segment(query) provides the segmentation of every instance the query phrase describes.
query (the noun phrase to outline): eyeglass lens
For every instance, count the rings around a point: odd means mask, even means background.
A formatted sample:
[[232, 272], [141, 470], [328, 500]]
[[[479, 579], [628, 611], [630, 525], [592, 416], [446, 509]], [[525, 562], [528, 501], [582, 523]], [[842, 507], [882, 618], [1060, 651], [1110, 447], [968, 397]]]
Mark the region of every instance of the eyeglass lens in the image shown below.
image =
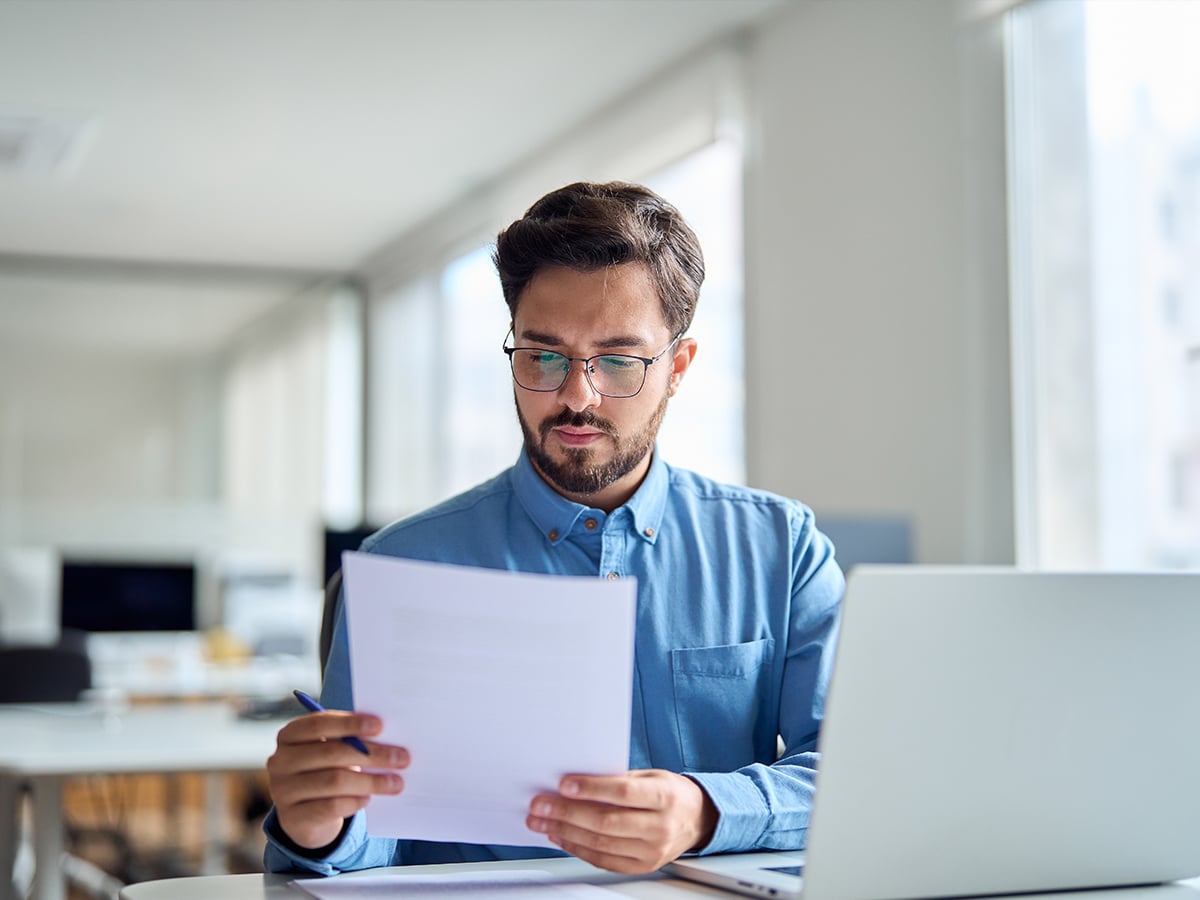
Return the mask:
[[[631, 396], [638, 393], [645, 379], [646, 364], [638, 358], [619, 355], [603, 355], [590, 358], [587, 362], [587, 377], [596, 391], [607, 396], [618, 397]], [[565, 381], [570, 368], [570, 362], [566, 356], [552, 351], [518, 349], [511, 354], [513, 374], [518, 384], [527, 389], [538, 391], [551, 391], [559, 389]]]

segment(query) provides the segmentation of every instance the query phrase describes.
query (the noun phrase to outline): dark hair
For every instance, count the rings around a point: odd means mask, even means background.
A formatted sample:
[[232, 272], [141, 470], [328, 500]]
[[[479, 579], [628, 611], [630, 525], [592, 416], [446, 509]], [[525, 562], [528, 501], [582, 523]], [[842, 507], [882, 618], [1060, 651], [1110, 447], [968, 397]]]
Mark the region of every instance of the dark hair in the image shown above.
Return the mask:
[[672, 335], [682, 334], [690, 326], [704, 275], [703, 255], [697, 237], [674, 207], [644, 186], [619, 182], [599, 184], [578, 182], [553, 191], [536, 202], [524, 216], [499, 233], [493, 258], [511, 315], [515, 318], [519, 297], [539, 268], [566, 267], [583, 273], [625, 263], [638, 262], [647, 264]]

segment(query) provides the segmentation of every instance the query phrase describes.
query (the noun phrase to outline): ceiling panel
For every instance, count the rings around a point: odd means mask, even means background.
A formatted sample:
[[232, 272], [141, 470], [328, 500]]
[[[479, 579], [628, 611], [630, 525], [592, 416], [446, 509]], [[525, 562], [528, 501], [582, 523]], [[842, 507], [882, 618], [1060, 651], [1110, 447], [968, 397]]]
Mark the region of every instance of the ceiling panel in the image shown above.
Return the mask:
[[87, 124], [73, 158], [60, 173], [0, 171], [0, 253], [350, 270], [390, 239], [530, 154], [679, 58], [778, 5], [777, 0], [572, 0], [190, 0], [5, 0], [0, 9], [0, 116], [40, 116]]

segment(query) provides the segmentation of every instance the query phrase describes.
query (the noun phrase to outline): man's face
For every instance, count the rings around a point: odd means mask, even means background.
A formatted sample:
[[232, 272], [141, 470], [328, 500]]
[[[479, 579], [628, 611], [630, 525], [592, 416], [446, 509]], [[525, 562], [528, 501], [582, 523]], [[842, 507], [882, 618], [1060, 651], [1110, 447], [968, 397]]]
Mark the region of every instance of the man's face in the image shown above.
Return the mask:
[[[529, 457], [540, 473], [561, 495], [609, 511], [624, 503], [634, 492], [648, 470], [650, 454], [668, 403], [695, 353], [695, 341], [685, 338], [648, 368], [644, 387], [636, 396], [617, 399], [598, 394], [588, 382], [581, 363], [572, 363], [566, 380], [558, 391], [540, 392], [526, 390], [514, 384], [517, 410]], [[521, 294], [514, 323], [514, 346], [553, 350], [575, 359], [601, 354], [623, 354], [652, 358], [669, 346], [672, 338], [647, 267], [638, 262], [587, 273], [557, 267], [538, 270]]]

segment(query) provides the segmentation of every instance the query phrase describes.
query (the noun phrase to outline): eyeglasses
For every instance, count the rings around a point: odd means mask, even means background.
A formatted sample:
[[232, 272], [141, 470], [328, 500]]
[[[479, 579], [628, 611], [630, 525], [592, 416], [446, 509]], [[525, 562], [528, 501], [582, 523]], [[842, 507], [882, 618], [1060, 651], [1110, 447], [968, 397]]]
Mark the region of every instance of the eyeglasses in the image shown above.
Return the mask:
[[650, 358], [620, 354], [603, 354], [585, 358], [572, 358], [547, 349], [503, 346], [503, 350], [509, 358], [515, 382], [524, 389], [537, 392], [551, 392], [559, 390], [565, 382], [573, 362], [584, 362], [584, 373], [592, 389], [602, 396], [619, 399], [633, 397], [641, 391], [644, 385], [648, 367], [668, 353], [681, 338], [681, 334], [676, 336], [664, 350]]

